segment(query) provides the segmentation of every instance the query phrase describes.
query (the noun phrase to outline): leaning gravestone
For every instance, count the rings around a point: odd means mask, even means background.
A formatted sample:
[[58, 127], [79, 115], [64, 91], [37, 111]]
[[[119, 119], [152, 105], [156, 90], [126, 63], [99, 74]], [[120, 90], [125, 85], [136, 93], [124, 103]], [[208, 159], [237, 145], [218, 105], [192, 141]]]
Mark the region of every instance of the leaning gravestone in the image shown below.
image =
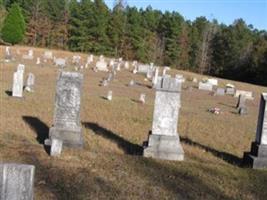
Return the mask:
[[33, 188], [34, 186], [34, 174], [35, 168], [33, 165], [11, 164], [0, 164], [0, 200], [33, 200], [34, 194]]
[[[82, 128], [80, 124], [80, 112], [81, 92], [83, 79], [83, 75], [79, 73], [71, 72], [61, 72], [58, 78], [57, 82], [55, 103], [54, 118], [53, 126], [49, 129], [49, 138], [45, 142], [46, 145], [59, 144], [60, 146], [60, 142], [53, 142], [54, 139], [63, 141], [63, 146], [72, 147], [82, 147], [83, 145]], [[55, 149], [52, 146], [51, 149]]]
[[180, 106], [181, 82], [174, 78], [165, 77], [163, 78], [160, 77], [157, 82], [156, 89], [156, 93], [153, 118], [152, 132], [149, 136], [147, 146], [144, 147], [144, 157], [150, 157], [169, 160], [184, 160], [184, 152], [180, 143], [179, 135], [177, 131], [177, 126]]
[[262, 93], [259, 111], [258, 122], [256, 136], [256, 141], [252, 143], [251, 148], [251, 152], [245, 152], [244, 154], [244, 158], [243, 160], [244, 164], [248, 165], [255, 169], [260, 168], [267, 168], [267, 93]]
[[17, 68], [17, 70], [13, 75], [13, 79], [12, 96], [15, 97], [23, 97], [23, 79], [25, 66], [21, 64], [19, 64]]

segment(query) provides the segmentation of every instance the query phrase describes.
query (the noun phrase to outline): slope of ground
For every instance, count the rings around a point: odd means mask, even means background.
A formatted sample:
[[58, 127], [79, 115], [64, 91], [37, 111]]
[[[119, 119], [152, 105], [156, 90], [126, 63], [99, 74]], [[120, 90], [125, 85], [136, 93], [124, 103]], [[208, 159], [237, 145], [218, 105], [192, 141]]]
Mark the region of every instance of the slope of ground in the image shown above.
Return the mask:
[[[43, 145], [44, 140], [47, 136], [53, 120], [55, 86], [58, 69], [50, 65], [39, 67], [33, 62], [26, 62], [26, 76], [30, 71], [36, 75], [35, 93], [24, 93], [24, 99], [11, 98], [10, 93], [12, 86], [13, 73], [20, 62], [0, 63], [0, 161], [32, 164], [36, 166], [35, 187], [35, 199], [41, 200], [54, 199], [203, 199], [260, 199], [264, 200], [267, 196], [267, 170], [254, 170], [240, 167], [244, 151], [249, 151], [251, 143], [255, 137], [260, 93], [267, 90], [266, 88], [244, 83], [232, 82], [240, 89], [252, 90], [256, 99], [248, 102], [249, 114], [245, 116], [236, 115], [235, 107], [237, 99], [229, 96], [220, 97], [211, 95], [207, 92], [200, 91], [195, 88], [191, 91], [185, 89], [192, 82], [185, 82], [182, 94], [182, 104], [178, 128], [185, 154], [185, 162], [176, 162], [157, 160], [142, 157], [142, 143], [146, 140], [152, 124], [152, 117], [155, 91], [149, 88], [150, 83], [144, 81], [144, 76], [132, 74], [129, 70], [122, 70], [108, 87], [100, 87], [99, 82], [108, 74], [101, 72], [96, 73], [89, 69], [83, 70], [84, 78], [81, 115], [85, 145], [83, 150], [64, 149], [62, 155], [58, 158], [49, 157]], [[222, 109], [223, 113], [219, 115], [214, 115], [206, 111], [212, 107], [218, 107]], [[141, 93], [146, 93], [147, 99], [145, 106], [136, 102]], [[172, 70], [171, 74], [180, 73], [187, 77], [202, 77], [188, 72]], [[113, 101], [107, 101], [102, 97], [107, 95], [108, 90], [113, 90]], [[68, 52], [54, 51], [55, 55], [63, 57], [73, 55]], [[131, 79], [136, 80], [139, 84], [133, 87], [126, 87]], [[26, 47], [13, 47], [11, 50], [20, 49], [22, 53], [26, 53]], [[35, 49], [35, 55], [43, 53], [44, 49]], [[220, 84], [228, 83], [228, 80], [220, 80]], [[1, 59], [5, 48], [1, 47]], [[87, 55], [82, 55], [85, 60]], [[68, 70], [74, 70], [70, 66]]]

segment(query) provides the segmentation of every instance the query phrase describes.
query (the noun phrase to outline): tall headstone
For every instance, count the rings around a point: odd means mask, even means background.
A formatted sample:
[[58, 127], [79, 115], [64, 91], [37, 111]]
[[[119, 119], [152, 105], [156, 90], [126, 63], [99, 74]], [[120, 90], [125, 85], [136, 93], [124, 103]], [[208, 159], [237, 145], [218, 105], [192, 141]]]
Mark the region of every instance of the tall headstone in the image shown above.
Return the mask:
[[25, 66], [21, 64], [19, 64], [17, 68], [17, 70], [13, 75], [13, 79], [12, 96], [15, 97], [23, 97], [23, 82], [24, 72]]
[[82, 147], [83, 145], [82, 128], [80, 122], [80, 114], [81, 92], [83, 79], [83, 75], [79, 73], [71, 72], [61, 72], [59, 76], [57, 81], [55, 101], [54, 119], [53, 124], [49, 131], [49, 138], [45, 142], [46, 145], [53, 145], [53, 139], [61, 140], [63, 142], [63, 146], [72, 147]]
[[27, 78], [25, 90], [29, 92], [33, 92], [33, 89], [35, 81], [35, 77], [33, 73], [29, 73]]
[[34, 189], [33, 191], [34, 183], [34, 177], [35, 167], [32, 165], [13, 164], [9, 163], [11, 164], [0, 164], [0, 200], [33, 200], [34, 196]]
[[152, 81], [154, 87], [155, 85], [156, 87], [158, 79], [159, 75], [159, 69], [160, 68], [156, 67], [153, 79]]
[[244, 160], [243, 158], [244, 164], [245, 164], [252, 167], [253, 168], [267, 168], [267, 93], [262, 93], [259, 111], [258, 122], [257, 127], [256, 138], [255, 142], [252, 143], [251, 147], [251, 151], [249, 152], [244, 153]]
[[11, 48], [7, 46], [5, 49], [5, 61], [8, 62], [11, 60], [12, 60], [12, 55], [10, 49]]
[[149, 136], [147, 144], [144, 148], [144, 157], [150, 157], [169, 160], [184, 160], [184, 152], [182, 147], [180, 143], [179, 135], [177, 131], [177, 126], [179, 114], [180, 105], [180, 101], [181, 87], [182, 83], [175, 78], [165, 77], [164, 78], [160, 77], [157, 82], [156, 89], [156, 93], [154, 109], [152, 131]]

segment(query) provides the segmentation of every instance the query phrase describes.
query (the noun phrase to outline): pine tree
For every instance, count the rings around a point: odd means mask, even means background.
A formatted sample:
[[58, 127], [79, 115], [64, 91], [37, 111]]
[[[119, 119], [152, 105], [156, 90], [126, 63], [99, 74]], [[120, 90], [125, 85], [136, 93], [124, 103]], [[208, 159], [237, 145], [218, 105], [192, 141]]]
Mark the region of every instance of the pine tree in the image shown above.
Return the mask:
[[16, 44], [22, 41], [24, 37], [25, 31], [25, 23], [24, 18], [21, 12], [21, 10], [18, 4], [12, 4], [12, 5], [6, 18], [5, 19], [4, 24], [2, 30], [2, 36], [3, 40], [7, 42], [12, 44]]

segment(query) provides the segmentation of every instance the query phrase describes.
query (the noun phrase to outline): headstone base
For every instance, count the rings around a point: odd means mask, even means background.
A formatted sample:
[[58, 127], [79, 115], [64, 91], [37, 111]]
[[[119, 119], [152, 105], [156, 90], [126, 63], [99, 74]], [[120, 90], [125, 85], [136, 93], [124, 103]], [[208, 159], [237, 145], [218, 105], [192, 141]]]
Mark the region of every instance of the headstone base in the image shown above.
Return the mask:
[[49, 131], [49, 139], [45, 140], [45, 144], [50, 146], [52, 145], [52, 141], [53, 139], [62, 140], [63, 144], [63, 146], [74, 148], [82, 148], [83, 146], [82, 128], [80, 127], [75, 128], [77, 129], [67, 129], [55, 127], [51, 127]]
[[144, 148], [144, 154], [143, 152], [144, 157], [149, 157], [166, 160], [172, 160], [183, 161], [184, 159], [184, 152], [182, 147], [180, 143], [180, 140], [178, 136], [174, 136], [156, 135], [150, 134], [148, 139], [148, 143]]
[[255, 143], [257, 142], [253, 142], [251, 146], [251, 152], [245, 152], [244, 155], [243, 161], [244, 165], [251, 167], [255, 169], [267, 168], [267, 145], [260, 144], [262, 145]]

